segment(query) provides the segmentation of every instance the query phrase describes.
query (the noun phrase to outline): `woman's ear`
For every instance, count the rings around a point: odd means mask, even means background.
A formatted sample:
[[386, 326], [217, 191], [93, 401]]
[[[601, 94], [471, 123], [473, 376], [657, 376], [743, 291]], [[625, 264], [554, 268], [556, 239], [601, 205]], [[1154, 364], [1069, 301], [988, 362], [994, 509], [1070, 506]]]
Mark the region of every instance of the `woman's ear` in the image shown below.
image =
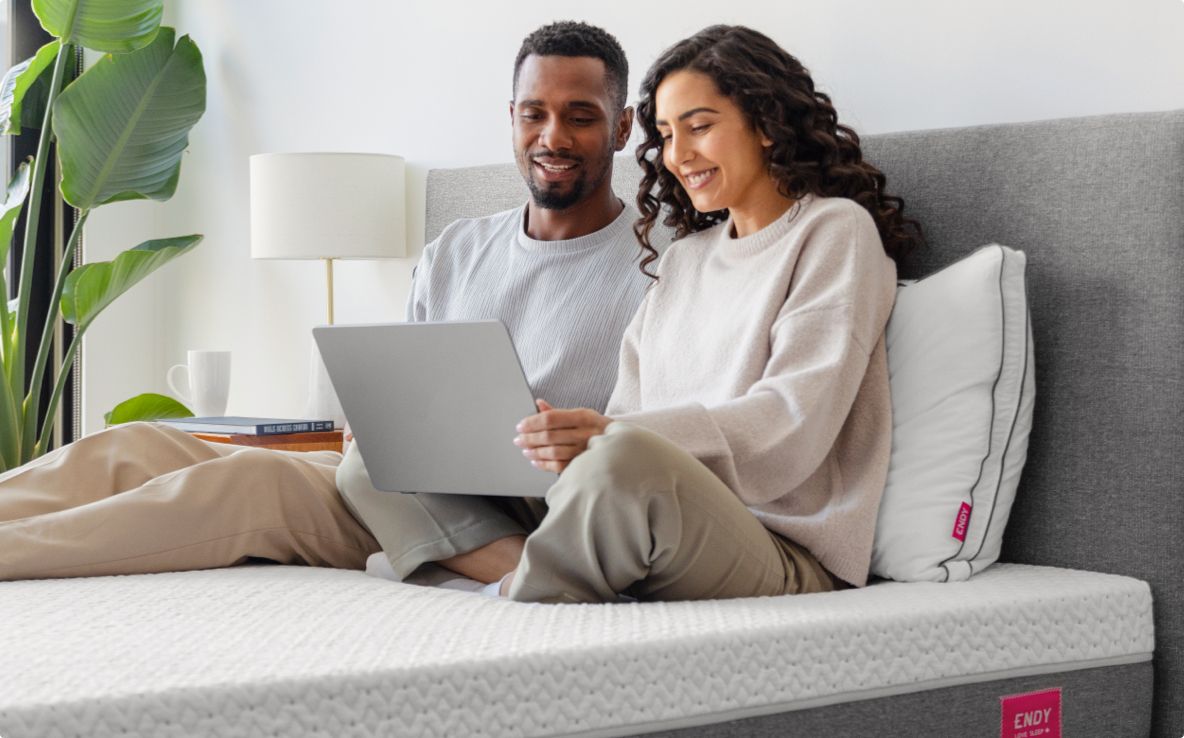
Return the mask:
[[764, 129], [759, 123], [754, 122], [751, 124], [754, 131], [759, 137], [762, 148], [768, 148], [772, 146], [774, 142]]

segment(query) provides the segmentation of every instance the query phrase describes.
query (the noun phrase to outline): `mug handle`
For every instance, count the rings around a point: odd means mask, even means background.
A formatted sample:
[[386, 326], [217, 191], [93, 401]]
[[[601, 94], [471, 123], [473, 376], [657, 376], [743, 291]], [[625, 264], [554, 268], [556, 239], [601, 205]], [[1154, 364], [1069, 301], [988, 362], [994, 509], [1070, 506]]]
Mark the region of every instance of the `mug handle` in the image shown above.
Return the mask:
[[[192, 404], [187, 394], [179, 389], [174, 381], [175, 372], [179, 369], [183, 370], [188, 374], [188, 367], [184, 364], [178, 364], [171, 367], [166, 374], [166, 381], [171, 390], [180, 399], [187, 404]], [[186, 377], [186, 385], [188, 385], [188, 376]]]

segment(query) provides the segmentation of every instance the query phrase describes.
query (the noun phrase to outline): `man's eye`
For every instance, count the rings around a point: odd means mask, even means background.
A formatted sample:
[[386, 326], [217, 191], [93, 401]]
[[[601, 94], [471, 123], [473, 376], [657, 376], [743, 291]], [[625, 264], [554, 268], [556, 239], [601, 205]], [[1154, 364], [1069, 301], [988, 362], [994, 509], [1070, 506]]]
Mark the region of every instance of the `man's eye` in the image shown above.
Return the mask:
[[591, 118], [573, 118], [572, 122], [577, 125], [589, 125], [595, 122], [595, 119]]
[[542, 115], [535, 113], [524, 113], [520, 116], [522, 120], [532, 121], [536, 121], [542, 119]]

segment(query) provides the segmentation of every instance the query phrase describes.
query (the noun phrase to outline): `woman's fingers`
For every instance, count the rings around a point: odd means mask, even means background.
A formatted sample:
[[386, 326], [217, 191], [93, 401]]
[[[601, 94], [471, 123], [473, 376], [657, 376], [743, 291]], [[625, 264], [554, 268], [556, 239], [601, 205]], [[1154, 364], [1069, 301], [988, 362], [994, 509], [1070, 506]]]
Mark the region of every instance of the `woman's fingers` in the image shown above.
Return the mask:
[[565, 461], [532, 461], [531, 463], [537, 468], [547, 471], [553, 472], [560, 475], [571, 462]]
[[524, 449], [523, 454], [538, 468], [557, 473], [561, 473], [573, 459], [585, 451], [591, 438], [602, 433], [609, 420], [599, 413], [588, 408], [556, 409], [544, 400], [540, 399], [535, 402], [540, 412], [521, 421], [517, 427], [519, 434], [514, 440], [515, 444]]
[[514, 443], [522, 448], [533, 448], [556, 445], [585, 445], [590, 437], [594, 434], [590, 428], [568, 428], [564, 429], [547, 430], [530, 433], [522, 433], [514, 438]]
[[584, 445], [553, 445], [536, 447], [524, 450], [523, 453], [528, 459], [540, 461], [569, 461], [573, 459], [586, 449], [586, 444]]
[[525, 433], [562, 428], [572, 428], [592, 425], [596, 425], [601, 416], [594, 411], [586, 408], [568, 409], [556, 409], [553, 408], [528, 417], [524, 419], [518, 424], [517, 429], [520, 433]]

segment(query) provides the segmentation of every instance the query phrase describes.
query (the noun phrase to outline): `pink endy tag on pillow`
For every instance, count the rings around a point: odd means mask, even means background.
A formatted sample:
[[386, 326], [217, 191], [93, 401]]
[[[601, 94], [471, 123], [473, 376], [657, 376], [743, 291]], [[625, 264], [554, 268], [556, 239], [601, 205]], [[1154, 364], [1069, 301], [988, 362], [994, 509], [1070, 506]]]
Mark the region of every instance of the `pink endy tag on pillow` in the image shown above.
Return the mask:
[[1045, 690], [1001, 697], [1001, 738], [1061, 738], [1061, 687]]
[[965, 541], [967, 529], [971, 511], [971, 505], [965, 502], [962, 502], [955, 520], [952, 537], [960, 541]]

